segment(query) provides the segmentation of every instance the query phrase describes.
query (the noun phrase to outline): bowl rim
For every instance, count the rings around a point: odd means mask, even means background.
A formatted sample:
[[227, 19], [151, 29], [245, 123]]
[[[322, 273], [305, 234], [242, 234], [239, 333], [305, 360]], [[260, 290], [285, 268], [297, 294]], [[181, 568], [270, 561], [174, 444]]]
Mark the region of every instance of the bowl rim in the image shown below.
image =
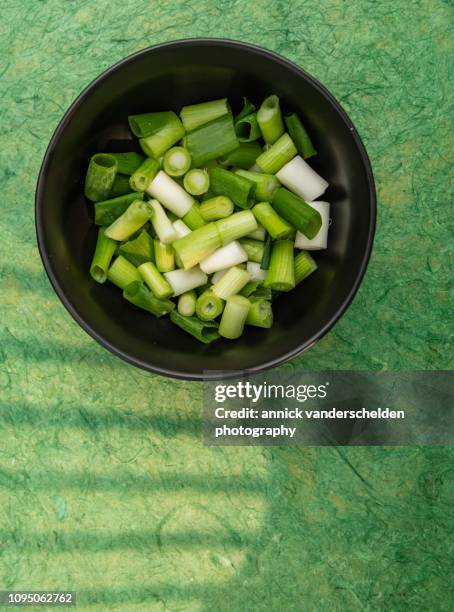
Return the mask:
[[[362, 281], [370, 259], [376, 226], [376, 189], [370, 160], [365, 147], [354, 125], [341, 105], [324, 85], [298, 65], [278, 53], [254, 44], [233, 39], [211, 37], [195, 37], [169, 41], [149, 46], [133, 53], [120, 60], [109, 67], [87, 85], [73, 101], [59, 122], [47, 146], [39, 172], [35, 194], [35, 225], [38, 247], [45, 271], [54, 290], [66, 309], [81, 328], [100, 344], [114, 354], [130, 364], [152, 373], [183, 380], [216, 380], [260, 373], [268, 369], [281, 365], [309, 349], [333, 327], [346, 311], [353, 300]], [[44, 186], [48, 167], [55, 147], [62, 133], [87, 96], [99, 86], [102, 82], [128, 63], [140, 57], [166, 48], [195, 45], [207, 46], [213, 45], [238, 48], [270, 59], [295, 73], [307, 81], [331, 104], [348, 129], [359, 152], [368, 184], [370, 217], [366, 246], [356, 278], [343, 302], [326, 324], [314, 335], [291, 350], [277, 357], [264, 361], [258, 365], [241, 370], [189, 372], [152, 365], [118, 348], [96, 330], [81, 317], [64, 292], [52, 268], [50, 259], [45, 248], [43, 214]]]

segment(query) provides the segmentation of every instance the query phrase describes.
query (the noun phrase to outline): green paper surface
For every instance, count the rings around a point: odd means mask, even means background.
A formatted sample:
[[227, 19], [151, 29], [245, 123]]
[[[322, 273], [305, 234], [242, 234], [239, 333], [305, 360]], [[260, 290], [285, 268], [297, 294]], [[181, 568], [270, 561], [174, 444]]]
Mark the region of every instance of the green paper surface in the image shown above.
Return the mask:
[[292, 363], [306, 369], [452, 369], [452, 267], [448, 255], [452, 238], [452, 186], [448, 179], [452, 166], [452, 3], [432, 1], [257, 0], [252, 3], [217, 1], [152, 3], [144, 1], [3, 0], [0, 24], [0, 192], [2, 196], [0, 220], [0, 589], [65, 589], [78, 591], [80, 609], [262, 611], [450, 610], [449, 577], [454, 565], [448, 550], [453, 497], [452, 448], [205, 448], [201, 442], [202, 389], [200, 383], [177, 382], [140, 371], [114, 357], [85, 334], [69, 316], [48, 283], [37, 250], [34, 223], [34, 192], [39, 168], [48, 142], [64, 111], [83, 88], [110, 65], [147, 45], [185, 37], [214, 36], [238, 39], [265, 46], [293, 60], [325, 84], [346, 109], [364, 141], [374, 169], [378, 194], [378, 225], [372, 260], [358, 294], [343, 318], [324, 339]]

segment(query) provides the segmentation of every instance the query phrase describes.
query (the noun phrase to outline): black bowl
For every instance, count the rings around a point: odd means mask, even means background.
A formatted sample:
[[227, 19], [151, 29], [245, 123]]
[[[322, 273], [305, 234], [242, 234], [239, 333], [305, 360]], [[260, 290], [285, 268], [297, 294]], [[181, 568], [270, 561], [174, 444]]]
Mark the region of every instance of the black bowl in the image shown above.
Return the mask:
[[[297, 66], [275, 53], [242, 42], [214, 39], [194, 39], [161, 44], [138, 52], [110, 68], [88, 86], [70, 107], [52, 137], [41, 168], [36, 193], [36, 226], [41, 257], [53, 287], [71, 315], [90, 335], [115, 354], [136, 366], [165, 375], [190, 379], [219, 376], [206, 371], [246, 371], [252, 373], [280, 364], [310, 347], [330, 329], [350, 304], [365, 272], [372, 245], [375, 226], [376, 204], [373, 176], [365, 149], [351, 121], [332, 95], [317, 81]], [[182, 105], [227, 96], [235, 109], [239, 110], [244, 94], [257, 104], [273, 92], [280, 97], [285, 111], [298, 111], [319, 153], [310, 163], [331, 184], [323, 199], [332, 202], [332, 223], [327, 250], [315, 254], [320, 269], [294, 290], [275, 302], [275, 325], [269, 330], [248, 327], [239, 341], [220, 340], [206, 347], [170, 323], [167, 317], [159, 320], [127, 303], [117, 288], [109, 284], [99, 285], [92, 280], [88, 272], [96, 238], [92, 209], [83, 196], [83, 182], [88, 159], [96, 150], [128, 150], [135, 146], [128, 134], [125, 120], [128, 114], [169, 109], [178, 111]]]

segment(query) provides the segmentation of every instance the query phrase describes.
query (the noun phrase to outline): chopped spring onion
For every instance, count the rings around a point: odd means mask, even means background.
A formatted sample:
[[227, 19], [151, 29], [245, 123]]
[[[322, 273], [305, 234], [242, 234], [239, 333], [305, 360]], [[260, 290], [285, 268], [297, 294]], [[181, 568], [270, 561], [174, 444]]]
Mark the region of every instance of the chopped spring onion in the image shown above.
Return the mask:
[[152, 158], [147, 158], [133, 173], [130, 178], [130, 185], [131, 189], [138, 192], [145, 192], [159, 171], [159, 162]]
[[230, 112], [227, 98], [220, 99], [197, 104], [184, 106], [180, 112], [180, 118], [187, 133], [188, 133], [203, 125], [212, 121]]
[[234, 205], [230, 198], [223, 196], [216, 196], [204, 201], [200, 204], [199, 208], [200, 214], [206, 222], [218, 220], [230, 216], [234, 210]]
[[107, 272], [112, 258], [116, 249], [116, 242], [105, 235], [105, 227], [99, 227], [95, 251], [90, 268], [90, 274], [95, 281], [99, 283], [104, 283], [107, 278]]
[[251, 279], [251, 275], [245, 270], [237, 266], [234, 266], [228, 270], [226, 274], [215, 284], [212, 287], [214, 294], [225, 300], [231, 296], [239, 292]]
[[192, 230], [197, 229], [205, 225], [205, 221], [201, 214], [199, 209], [199, 205], [195, 202], [194, 202], [189, 211], [182, 218], [183, 222]]
[[244, 262], [248, 260], [248, 255], [245, 249], [237, 241], [233, 241], [228, 244], [219, 248], [209, 256], [200, 262], [200, 268], [207, 274], [211, 274], [220, 270], [226, 269]]
[[182, 237], [191, 233], [191, 229], [180, 219], [177, 219], [177, 220], [173, 222], [173, 226], [178, 237]]
[[239, 240], [240, 244], [246, 253], [248, 261], [256, 262], [260, 264], [263, 258], [264, 251], [265, 247], [263, 242], [244, 237]]
[[245, 210], [233, 214], [229, 217], [221, 219], [215, 222], [216, 226], [218, 230], [222, 245], [225, 245], [232, 241], [243, 237], [257, 229], [257, 223], [253, 213], [249, 210]]
[[147, 311], [158, 317], [164, 316], [170, 312], [175, 308], [175, 304], [171, 300], [165, 299], [160, 299], [155, 296], [143, 282], [139, 281], [132, 282], [123, 291], [123, 297], [134, 305]]
[[297, 195], [307, 201], [312, 201], [324, 193], [329, 185], [328, 182], [319, 175], [307, 164], [302, 157], [297, 156], [283, 166], [277, 174], [277, 177], [282, 184]]
[[155, 264], [151, 262], [147, 262], [138, 267], [138, 271], [141, 277], [155, 296], [160, 299], [164, 299], [173, 295], [173, 290], [170, 284], [157, 268]]
[[239, 143], [236, 136], [231, 115], [228, 113], [196, 129], [185, 136], [183, 143], [188, 150], [191, 156], [193, 166], [198, 167], [202, 166], [209, 161], [215, 159], [228, 153], [238, 147]]
[[270, 301], [264, 299], [253, 297], [249, 297], [250, 307], [245, 323], [248, 325], [264, 328], [271, 328], [273, 323], [273, 313]]
[[210, 170], [210, 178], [211, 188], [213, 192], [219, 195], [224, 195], [228, 197], [238, 206], [244, 209], [249, 208], [254, 204], [255, 185], [256, 184], [232, 172], [222, 168], [217, 167]]
[[177, 264], [186, 270], [198, 264], [222, 245], [220, 234], [218, 230], [217, 224], [213, 222], [203, 226], [195, 230], [188, 235], [175, 240], [172, 245], [175, 251], [177, 259]]
[[171, 245], [162, 243], [158, 239], [154, 241], [154, 253], [155, 263], [158, 270], [162, 273], [171, 271], [175, 269], [175, 260], [174, 253], [173, 249]]
[[214, 273], [212, 277], [211, 278], [211, 283], [214, 284], [216, 283], [227, 273], [228, 269], [223, 269], [225, 270], [220, 270]]
[[105, 231], [105, 235], [113, 240], [122, 241], [127, 240], [151, 218], [153, 214], [153, 208], [149, 203], [139, 199], [133, 201], [123, 214], [114, 221]]
[[117, 163], [116, 158], [109, 154], [99, 153], [92, 156], [90, 160], [85, 180], [84, 193], [87, 198], [95, 203], [107, 199], [113, 185], [117, 172]]
[[301, 251], [295, 256], [294, 260], [295, 280], [295, 284], [298, 284], [317, 269], [317, 265], [315, 261], [310, 254], [305, 251]]
[[238, 140], [243, 143], [246, 143], [254, 141], [261, 137], [261, 133], [260, 128], [257, 119], [257, 113], [254, 112], [244, 117], [235, 120], [235, 130]]
[[288, 291], [294, 288], [295, 284], [293, 246], [293, 242], [289, 240], [279, 240], [274, 242], [271, 251], [270, 265], [264, 282], [264, 286], [279, 291]]
[[289, 135], [285, 133], [268, 149], [266, 150], [257, 158], [256, 163], [264, 173], [275, 174], [297, 154], [297, 150]]
[[247, 235], [246, 237], [249, 238], [256, 240], [265, 241], [266, 237], [266, 231], [264, 227], [260, 226], [256, 229], [256, 230]]
[[266, 270], [262, 269], [259, 263], [248, 261], [247, 266], [247, 270], [251, 276], [252, 281], [258, 281], [262, 282], [265, 280], [266, 276]]
[[164, 155], [162, 167], [165, 172], [170, 176], [177, 177], [183, 176], [189, 169], [191, 165], [191, 158], [189, 152], [184, 147], [176, 146], [168, 150]]
[[126, 211], [132, 202], [143, 199], [143, 194], [135, 193], [135, 192], [119, 196], [106, 200], [94, 203], [95, 217], [95, 224], [106, 226], [111, 224]]
[[263, 138], [267, 144], [272, 144], [278, 140], [284, 133], [284, 127], [279, 102], [279, 98], [275, 95], [271, 95], [263, 101], [263, 102], [257, 113], [257, 119]]
[[269, 268], [270, 261], [271, 255], [271, 250], [272, 240], [270, 235], [268, 233], [265, 243], [265, 247], [263, 257], [260, 266], [262, 270], [268, 270]]
[[132, 175], [136, 171], [145, 160], [144, 156], [139, 154], [135, 152], [126, 152], [124, 153], [109, 153], [108, 155], [114, 157], [117, 163], [117, 174]]
[[248, 98], [244, 96], [243, 99], [243, 107], [241, 111], [235, 117], [235, 122], [243, 118], [256, 111], [256, 107], [255, 106]]
[[177, 308], [178, 308], [178, 313], [184, 316], [190, 316], [194, 315], [196, 307], [197, 295], [193, 289], [184, 293], [179, 296]]
[[322, 224], [320, 230], [313, 239], [310, 239], [300, 232], [297, 232], [295, 242], [295, 248], [309, 250], [319, 250], [327, 248], [327, 244], [329, 224], [329, 216], [330, 204], [326, 202], [318, 201], [308, 203], [310, 206], [319, 212], [322, 220]]
[[148, 203], [153, 207], [153, 215], [151, 218], [151, 223], [160, 241], [167, 245], [177, 239], [177, 234], [170, 220], [167, 216], [166, 213], [158, 200], [152, 200]]
[[191, 169], [184, 177], [184, 187], [187, 192], [193, 195], [199, 196], [207, 192], [209, 188], [210, 184], [209, 176], [206, 170], [198, 169]]
[[156, 199], [165, 207], [172, 212], [178, 217], [184, 217], [190, 210], [195, 199], [190, 195], [174, 180], [161, 170], [157, 174], [147, 188], [146, 191], [149, 195]]
[[261, 282], [256, 280], [251, 280], [246, 284], [240, 292], [240, 296], [241, 295], [248, 297], [254, 293], [259, 286], [260, 286]]
[[199, 318], [204, 321], [212, 320], [219, 316], [222, 312], [224, 307], [224, 300], [215, 295], [211, 289], [207, 289], [197, 298], [196, 307], [196, 313]]
[[120, 255], [112, 263], [107, 273], [107, 279], [118, 287], [123, 290], [131, 283], [135, 281], [141, 281], [142, 279], [136, 267], [126, 259]]
[[250, 302], [248, 298], [240, 295], [233, 295], [228, 298], [223, 312], [219, 326], [219, 334], [225, 338], [232, 339], [238, 338], [242, 335], [247, 316], [250, 308]]
[[221, 166], [226, 167], [233, 166], [242, 169], [246, 169], [253, 165], [256, 159], [261, 153], [261, 148], [259, 144], [255, 142], [245, 142], [240, 144], [240, 146], [220, 159], [219, 162]]
[[154, 261], [154, 251], [153, 240], [146, 230], [142, 230], [138, 236], [132, 240], [122, 243], [119, 248], [119, 254], [129, 260], [134, 266], [138, 266], [148, 261]]
[[294, 142], [299, 154], [305, 159], [309, 158], [316, 154], [317, 152], [312, 143], [311, 140], [298, 116], [294, 113], [293, 113], [285, 117], [285, 121], [289, 134]]
[[281, 239], [288, 238], [293, 232], [293, 227], [280, 217], [268, 202], [262, 202], [255, 205], [252, 210], [253, 213], [256, 218], [263, 226], [273, 239]]
[[284, 188], [280, 188], [276, 193], [272, 201], [272, 206], [275, 211], [291, 225], [309, 238], [315, 238], [321, 227], [322, 221], [320, 213], [301, 198]]
[[168, 272], [164, 274], [166, 279], [173, 289], [173, 296], [176, 297], [186, 292], [206, 284], [208, 280], [207, 275], [201, 270], [199, 266], [196, 266], [188, 270], [183, 270], [179, 269]]
[[207, 344], [219, 338], [218, 328], [218, 324], [212, 321], [202, 321], [194, 316], [182, 316], [177, 310], [173, 310], [170, 314], [170, 318], [173, 323], [198, 340]]
[[258, 287], [254, 293], [253, 292], [252, 297], [255, 297], [268, 300], [268, 301], [272, 301], [273, 297], [272, 291], [270, 288], [262, 286]]
[[235, 173], [256, 184], [255, 195], [256, 201], [270, 201], [280, 186], [278, 179], [273, 175], [239, 169], [234, 171]]
[[116, 174], [114, 181], [109, 193], [109, 198], [113, 198], [127, 194], [130, 194], [131, 190], [129, 179], [131, 178], [127, 175]]
[[158, 158], [162, 155], [179, 140], [184, 136], [184, 129], [182, 123], [173, 111], [166, 111], [139, 115], [135, 115], [128, 117], [129, 124], [132, 132], [139, 138], [139, 143], [146, 154], [150, 157]]

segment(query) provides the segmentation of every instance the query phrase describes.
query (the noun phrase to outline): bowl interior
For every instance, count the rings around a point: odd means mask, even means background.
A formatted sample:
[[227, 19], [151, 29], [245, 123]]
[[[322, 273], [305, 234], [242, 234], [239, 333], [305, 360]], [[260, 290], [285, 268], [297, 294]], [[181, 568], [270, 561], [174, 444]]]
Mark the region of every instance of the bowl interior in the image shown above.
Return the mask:
[[[66, 306], [87, 331], [116, 353], [142, 367], [168, 374], [193, 378], [209, 370], [252, 370], [281, 361], [309, 346], [329, 328], [350, 301], [367, 263], [374, 222], [374, 199], [365, 156], [348, 120], [324, 90], [290, 63], [253, 47], [222, 41], [186, 41], [156, 47], [128, 59], [94, 82], [77, 100], [54, 135], [41, 171], [37, 201], [37, 223], [40, 248], [50, 278]], [[235, 112], [241, 108], [243, 95], [257, 104], [272, 92], [280, 97], [284, 111], [296, 111], [304, 122], [318, 152], [310, 163], [331, 184], [323, 199], [332, 203], [329, 249], [314, 254], [320, 269], [298, 287], [275, 302], [275, 324], [270, 331], [248, 327], [239, 341], [220, 340], [206, 347], [170, 323], [169, 318], [157, 319], [123, 300], [120, 290], [109, 284], [99, 285], [92, 280], [88, 271], [96, 239], [92, 207], [83, 197], [83, 181], [89, 157], [96, 151], [127, 151], [137, 148], [127, 130], [127, 114], [172, 109], [178, 112], [182, 105], [227, 96]]]

